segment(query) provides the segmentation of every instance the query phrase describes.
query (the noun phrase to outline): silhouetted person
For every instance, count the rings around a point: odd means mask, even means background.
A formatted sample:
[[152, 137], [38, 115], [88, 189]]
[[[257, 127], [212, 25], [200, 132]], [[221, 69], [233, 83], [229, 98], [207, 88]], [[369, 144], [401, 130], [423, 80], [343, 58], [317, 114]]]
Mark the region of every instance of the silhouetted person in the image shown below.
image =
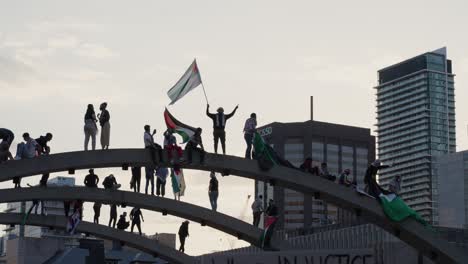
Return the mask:
[[150, 153], [155, 166], [158, 162], [157, 156], [159, 156], [159, 161], [163, 162], [162, 151], [162, 147], [154, 141], [154, 135], [157, 133], [156, 129], [155, 128], [151, 134], [151, 129], [150, 125], [145, 125], [144, 128], [144, 141], [145, 149], [151, 150], [150, 151]]
[[250, 159], [252, 159], [252, 146], [253, 142], [254, 134], [256, 131], [257, 122], [256, 119], [256, 114], [252, 113], [248, 119], [246, 121], [244, 127], [244, 138], [246, 142], [247, 146], [246, 152], [245, 154], [245, 158]]
[[110, 217], [108, 226], [111, 227], [115, 228], [116, 227], [117, 215], [117, 206], [116, 204], [112, 204], [110, 210]]
[[210, 113], [209, 110], [209, 104], [207, 104], [206, 115], [212, 119], [213, 123], [214, 148], [215, 153], [217, 153], [218, 147], [218, 142], [221, 141], [222, 151], [223, 149], [223, 154], [226, 154], [226, 150], [225, 143], [226, 138], [225, 127], [227, 120], [233, 116], [238, 108], [238, 106], [235, 107], [233, 111], [229, 114], [224, 114], [224, 110], [221, 106], [217, 109], [217, 113]]
[[39, 213], [37, 212], [39, 205], [40, 202], [41, 204], [41, 215], [45, 215], [44, 205], [42, 201], [37, 200], [33, 200], [31, 206], [26, 214], [27, 215], [29, 215], [33, 209], [34, 207], [36, 216]]
[[119, 220], [117, 224], [117, 228], [120, 230], [124, 230], [130, 226], [128, 225], [130, 225], [128, 221], [126, 221], [126, 217], [127, 213], [125, 212], [123, 212], [122, 216], [121, 214]]
[[107, 103], [105, 102], [100, 105], [101, 114], [98, 114], [99, 121], [101, 128], [101, 138], [100, 138], [102, 149], [109, 149], [110, 139], [110, 115], [108, 110], [107, 109]]
[[43, 176], [41, 177], [39, 185], [42, 187], [47, 187], [47, 185], [48, 179], [50, 175], [49, 173], [45, 173], [41, 175]]
[[253, 225], [256, 227], [258, 227], [260, 222], [261, 215], [263, 211], [263, 196], [261, 195], [259, 195], [252, 204], [251, 206], [253, 214]]
[[156, 195], [159, 196], [161, 195], [163, 198], [165, 195], [165, 190], [166, 182], [169, 172], [169, 171], [167, 168], [161, 167], [156, 170], [157, 181], [156, 182]]
[[85, 132], [84, 149], [88, 150], [89, 139], [91, 138], [92, 143], [92, 150], [95, 150], [96, 146], [96, 137], [98, 130], [96, 122], [98, 121], [95, 112], [94, 107], [92, 104], [88, 104], [86, 114], [85, 112], [84, 121], [84, 134]]
[[185, 241], [186, 239], [189, 235], [188, 227], [189, 223], [189, 221], [184, 221], [181, 225], [178, 232], [180, 242], [180, 246], [179, 250], [180, 252], [184, 252], [185, 250]]
[[141, 176], [141, 167], [132, 167], [131, 172], [132, 173], [131, 188], [133, 188], [134, 192], [140, 192]]
[[210, 179], [208, 191], [211, 207], [213, 211], [217, 211], [217, 202], [219, 194], [218, 184], [219, 186], [219, 184], [214, 171], [211, 171], [210, 174]]
[[97, 176], [94, 172], [94, 169], [89, 169], [89, 173], [90, 174], [86, 175], [84, 182], [85, 186], [90, 187], [96, 188], [98, 187], [99, 179], [98, 174]]
[[93, 206], [94, 214], [93, 222], [97, 224], [99, 224], [100, 211], [101, 209], [102, 204], [99, 202], [95, 202]]
[[[186, 145], [185, 149], [188, 153], [188, 163], [192, 163], [193, 152], [198, 152], [200, 156], [200, 163], [202, 164], [204, 163], [204, 159], [205, 153], [203, 145], [201, 136], [202, 130], [201, 128], [197, 128], [194, 135], [191, 137]], [[200, 146], [200, 148], [197, 147]]]
[[10, 151], [9, 150], [9, 144], [5, 141], [4, 141], [0, 143], [0, 164], [7, 162], [8, 160], [12, 160], [14, 159]]
[[386, 165], [382, 165], [380, 161], [380, 160], [377, 159], [372, 163], [371, 164], [366, 171], [365, 178], [364, 176], [365, 190], [366, 192], [377, 199], [379, 199], [378, 195], [383, 192], [382, 191], [381, 187], [377, 184], [373, 184], [376, 183], [376, 176], [379, 170], [384, 168], [388, 168], [390, 166]]
[[145, 172], [146, 170], [145, 176], [146, 180], [145, 185], [145, 194], [148, 194], [148, 188], [150, 185], [150, 194], [153, 195], [154, 195], [154, 169], [153, 165], [147, 165], [147, 167], [145, 167]]
[[277, 216], [278, 214], [278, 209], [276, 205], [275, 204], [273, 199], [269, 199], [269, 203], [265, 213], [268, 215], [266, 216]]
[[8, 149], [11, 145], [14, 139], [14, 134], [11, 130], [4, 128], [0, 128], [0, 139], [3, 141], [0, 143], [7, 143], [8, 147]]
[[51, 133], [47, 133], [45, 136], [41, 136], [35, 140], [37, 144], [37, 154], [40, 155], [46, 155], [50, 154], [50, 147], [46, 144], [52, 140], [53, 136]]
[[99, 179], [99, 177], [94, 173], [94, 169], [89, 169], [89, 174], [85, 176], [84, 182], [85, 186], [90, 187], [98, 187]]
[[140, 208], [134, 207], [136, 208], [133, 208], [130, 214], [130, 218], [132, 222], [131, 227], [131, 233], [133, 233], [134, 227], [136, 225], [138, 229], [140, 235], [142, 235], [141, 228], [141, 221], [145, 222], [144, 221], [143, 216], [141, 211]]
[[116, 180], [113, 174], [108, 175], [110, 176], [105, 177], [103, 182], [102, 183], [105, 189], [117, 189], [121, 186], [116, 182]]

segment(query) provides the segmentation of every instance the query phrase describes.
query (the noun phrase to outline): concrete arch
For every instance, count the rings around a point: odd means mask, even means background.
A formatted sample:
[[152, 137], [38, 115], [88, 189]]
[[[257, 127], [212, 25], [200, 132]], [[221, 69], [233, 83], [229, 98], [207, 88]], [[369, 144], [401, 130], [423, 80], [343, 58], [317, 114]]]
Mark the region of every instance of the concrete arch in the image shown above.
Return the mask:
[[[468, 257], [464, 252], [450, 246], [448, 242], [440, 239], [433, 233], [415, 221], [410, 219], [398, 223], [389, 221], [378, 203], [371, 199], [359, 195], [349, 188], [344, 187], [320, 178], [285, 167], [277, 166], [268, 171], [260, 170], [256, 162], [237, 157], [212, 154], [206, 154], [205, 165], [197, 164], [183, 166], [189, 169], [224, 172], [243, 177], [265, 181], [304, 193], [313, 195], [328, 202], [331, 202], [353, 211], [359, 216], [373, 223], [394, 234], [404, 241], [436, 262], [445, 263], [468, 263]], [[37, 158], [18, 161], [13, 161], [0, 165], [0, 181], [11, 180], [14, 176], [25, 177], [50, 172], [55, 172], [76, 169], [115, 167], [151, 164], [150, 153], [143, 149], [115, 149], [109, 150], [71, 152], [38, 157]], [[164, 165], [170, 167], [170, 163]]]
[[[152, 255], [156, 255], [165, 260], [171, 263], [190, 264], [197, 264], [196, 258], [189, 256], [174, 249], [164, 245], [154, 240], [138, 235], [105, 226], [83, 221], [77, 227], [77, 231], [83, 233], [92, 234], [101, 238], [121, 241], [131, 247], [148, 253]], [[66, 229], [67, 218], [59, 216], [48, 216], [30, 215], [27, 221], [27, 225], [47, 227], [51, 227], [59, 229]], [[11, 224], [21, 224], [25, 215], [17, 213], [0, 213], [0, 224], [10, 225]]]
[[[0, 203], [17, 202], [35, 200], [51, 200], [53, 201], [74, 200], [80, 199], [86, 202], [94, 202], [124, 204], [128, 206], [155, 211], [183, 218], [206, 225], [244, 240], [256, 246], [260, 247], [260, 238], [262, 234], [262, 230], [236, 218], [198, 206], [187, 203], [164, 198], [126, 191], [108, 190], [85, 187], [35, 187], [31, 188], [5, 189], [0, 191]], [[272, 244], [273, 249], [287, 249], [287, 243], [273, 239]]]

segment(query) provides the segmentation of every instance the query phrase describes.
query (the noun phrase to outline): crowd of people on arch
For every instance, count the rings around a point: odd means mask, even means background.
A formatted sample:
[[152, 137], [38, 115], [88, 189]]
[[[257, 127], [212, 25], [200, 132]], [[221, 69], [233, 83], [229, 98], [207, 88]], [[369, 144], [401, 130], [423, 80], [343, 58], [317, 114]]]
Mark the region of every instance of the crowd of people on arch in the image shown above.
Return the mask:
[[[185, 148], [187, 155], [187, 161], [184, 160], [184, 153], [181, 146], [177, 144], [174, 130], [168, 128], [163, 134], [163, 146], [155, 142], [156, 129], [151, 130], [151, 125], [143, 125], [143, 136], [144, 148], [149, 150], [153, 163], [145, 167], [145, 194], [155, 195], [165, 197], [166, 193], [166, 183], [170, 174], [173, 190], [177, 189], [178, 180], [172, 176], [182, 174], [182, 170], [177, 164], [185, 162], [192, 163], [192, 152], [198, 152], [200, 157], [200, 163], [204, 163], [205, 149], [202, 142], [202, 128], [197, 128], [194, 134], [188, 141]], [[9, 150], [15, 136], [10, 129], [0, 128], [0, 164], [10, 160], [29, 159], [37, 156], [50, 154], [50, 148], [48, 144], [53, 138], [52, 133], [47, 133], [43, 136], [34, 139], [27, 133], [23, 133], [23, 142], [18, 144], [15, 158]], [[84, 119], [84, 149], [88, 151], [91, 138], [91, 149], [96, 150], [96, 138], [99, 131], [97, 123], [101, 129], [100, 143], [103, 150], [109, 149], [110, 141], [110, 114], [107, 108], [107, 103], [102, 103], [99, 108], [100, 112], [96, 115], [93, 104], [88, 104]], [[310, 158], [306, 158], [298, 169], [302, 171], [334, 182], [338, 180], [341, 185], [356, 187], [357, 183], [355, 173], [350, 180], [351, 169], [344, 169], [338, 176], [330, 173], [326, 162], [317, 164]], [[219, 107], [215, 113], [211, 113], [207, 104], [206, 115], [213, 121], [213, 134], [214, 152], [218, 154], [218, 146], [221, 141], [222, 154], [226, 155], [226, 122], [234, 116], [239, 106], [236, 106], [230, 114], [225, 114], [223, 108]], [[257, 123], [256, 114], [252, 113], [245, 122], [243, 132], [246, 144], [245, 159], [253, 159], [253, 142], [256, 131]], [[278, 212], [273, 200], [269, 201], [268, 208], [264, 211], [262, 197], [258, 196], [252, 205], [253, 217], [253, 225], [258, 227], [262, 213], [268, 218], [277, 216]], [[378, 170], [384, 167], [376, 161], [368, 168], [364, 180], [366, 187], [365, 191], [371, 195], [379, 192], [380, 185], [376, 184], [375, 177]], [[219, 184], [215, 172], [211, 171], [208, 189], [208, 196], [212, 210], [216, 211], [219, 192]], [[122, 213], [117, 222], [117, 205], [112, 203], [110, 213], [109, 226], [124, 230], [129, 227], [130, 223], [126, 221], [126, 212]], [[141, 192], [141, 167], [132, 165], [130, 187], [134, 192]], [[139, 208], [135, 208], [130, 212], [131, 232], [136, 225], [141, 235], [141, 223], [144, 217]], [[99, 178], [91, 168], [84, 181], [85, 186], [92, 188], [98, 188]], [[117, 182], [114, 176], [110, 174], [101, 182], [105, 189], [117, 189], [121, 187]], [[183, 252], [185, 239], [188, 235], [188, 223], [184, 222], [179, 233], [181, 245], [180, 250]], [[390, 184], [390, 191], [397, 193], [401, 190], [401, 179], [398, 175]], [[159, 166], [163, 156], [163, 150], [167, 153], [170, 162], [174, 168], [166, 168]], [[93, 222], [99, 223], [101, 203], [97, 202], [93, 204], [94, 215]], [[46, 186], [49, 173], [42, 175], [40, 186]], [[69, 214], [70, 205], [73, 201], [64, 201], [65, 215]], [[21, 178], [14, 178], [15, 189], [21, 187]], [[36, 213], [40, 201], [35, 200], [29, 212], [35, 208]], [[73, 211], [80, 210], [80, 203], [75, 202]], [[180, 199], [181, 193], [174, 191], [174, 199]], [[155, 176], [156, 178], [156, 193], [155, 190]]]

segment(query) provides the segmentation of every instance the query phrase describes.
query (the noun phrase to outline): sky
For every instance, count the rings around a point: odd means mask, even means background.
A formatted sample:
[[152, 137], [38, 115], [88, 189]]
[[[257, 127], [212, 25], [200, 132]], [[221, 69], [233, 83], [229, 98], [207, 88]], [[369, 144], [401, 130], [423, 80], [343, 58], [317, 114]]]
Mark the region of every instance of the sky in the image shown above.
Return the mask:
[[[0, 126], [13, 130], [16, 135], [16, 144], [22, 133], [28, 132], [34, 137], [50, 132], [55, 136], [50, 145], [54, 153], [83, 149], [83, 119], [87, 103], [97, 105], [106, 100], [111, 117], [111, 148], [143, 148], [143, 125], [148, 124], [159, 130], [155, 140], [162, 142], [161, 132], [165, 129], [163, 111], [170, 101], [166, 93], [196, 57], [212, 112], [221, 105], [228, 113], [239, 103], [239, 110], [227, 125], [227, 154], [242, 156], [245, 148], [242, 131], [244, 121], [253, 112], [257, 113], [258, 123], [306, 121], [310, 118], [309, 96], [314, 96], [314, 120], [371, 128], [374, 135], [376, 119], [375, 87], [377, 83], [377, 70], [411, 57], [446, 46], [455, 76], [457, 150], [468, 150], [468, 107], [465, 103], [468, 96], [468, 39], [466, 32], [468, 3], [464, 1], [404, 1], [400, 0], [388, 1], [363, 0], [357, 1], [204, 1], [50, 1], [0, 1], [0, 96], [2, 116]], [[220, 185], [219, 211], [251, 222], [249, 194], [254, 194], [254, 181], [233, 177], [219, 177]], [[198, 88], [169, 108], [180, 121], [204, 128], [203, 140], [208, 151], [212, 151], [211, 120], [205, 116], [206, 104], [202, 89]], [[186, 248], [188, 254], [195, 255], [247, 245], [215, 230], [192, 222]], [[186, 171], [187, 191], [182, 200], [209, 208], [207, 191], [209, 176], [206, 172]], [[144, 233], [177, 232], [182, 219], [145, 211]], [[102, 179], [112, 172], [125, 189], [129, 189], [130, 173], [119, 169], [98, 169], [97, 173]], [[88, 204], [84, 220], [92, 220], [92, 204]], [[24, 183], [38, 184], [39, 177], [29, 177]], [[85, 171], [76, 174], [77, 183], [82, 184]], [[107, 221], [107, 208], [103, 208], [100, 221]], [[12, 182], [0, 183], [0, 188], [11, 188]], [[57, 172], [52, 177], [66, 174]], [[170, 198], [173, 192], [168, 188]]]

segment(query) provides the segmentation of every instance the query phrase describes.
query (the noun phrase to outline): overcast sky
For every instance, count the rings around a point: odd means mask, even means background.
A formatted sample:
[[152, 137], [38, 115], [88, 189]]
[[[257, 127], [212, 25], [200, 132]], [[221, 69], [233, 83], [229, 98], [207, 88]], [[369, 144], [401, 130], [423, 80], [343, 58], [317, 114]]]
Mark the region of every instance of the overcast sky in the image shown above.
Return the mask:
[[[373, 0], [351, 1], [132, 1], [45, 1], [0, 1], [0, 88], [1, 110], [0, 126], [14, 130], [18, 140], [27, 130], [34, 138], [51, 131], [55, 136], [51, 144], [53, 152], [81, 150], [83, 146], [83, 118], [88, 102], [96, 105], [107, 100], [111, 118], [111, 148], [143, 147], [143, 125], [149, 124], [161, 131], [165, 128], [162, 114], [169, 101], [166, 93], [196, 57], [213, 111], [221, 105], [229, 112], [236, 104], [240, 105], [238, 112], [227, 124], [227, 148], [229, 154], [241, 155], [245, 149], [242, 132], [243, 123], [251, 112], [257, 112], [258, 123], [304, 121], [309, 118], [309, 96], [315, 96], [315, 120], [370, 128], [375, 129], [375, 92], [373, 88], [377, 83], [377, 69], [447, 45], [455, 76], [457, 134], [457, 150], [468, 149], [468, 106], [464, 103], [468, 97], [468, 38], [466, 33], [468, 22], [466, 1], [377, 1]], [[230, 177], [220, 179], [220, 211], [239, 218], [246, 213], [245, 220], [251, 221], [250, 207], [244, 201], [254, 190], [253, 181]], [[198, 88], [169, 109], [182, 122], [204, 128], [204, 139], [207, 150], [212, 151], [211, 121], [204, 114], [206, 104], [202, 90]], [[235, 240], [209, 228], [193, 223], [186, 248], [188, 253], [193, 255], [230, 248]], [[207, 188], [209, 177], [207, 173], [186, 170], [187, 195], [183, 200], [209, 207]], [[177, 232], [181, 219], [144, 211], [146, 233], [163, 232]], [[127, 190], [130, 179], [129, 172], [114, 170], [96, 170], [101, 179], [112, 171]], [[92, 221], [91, 204], [84, 218]], [[34, 177], [23, 181], [36, 184], [40, 178]], [[108, 218], [107, 207], [101, 215], [103, 222]], [[76, 182], [82, 184], [83, 174], [79, 171]], [[12, 187], [12, 182], [0, 184], [1, 188]], [[161, 142], [161, 134], [157, 133], [156, 139]], [[246, 245], [237, 241], [234, 246]]]

